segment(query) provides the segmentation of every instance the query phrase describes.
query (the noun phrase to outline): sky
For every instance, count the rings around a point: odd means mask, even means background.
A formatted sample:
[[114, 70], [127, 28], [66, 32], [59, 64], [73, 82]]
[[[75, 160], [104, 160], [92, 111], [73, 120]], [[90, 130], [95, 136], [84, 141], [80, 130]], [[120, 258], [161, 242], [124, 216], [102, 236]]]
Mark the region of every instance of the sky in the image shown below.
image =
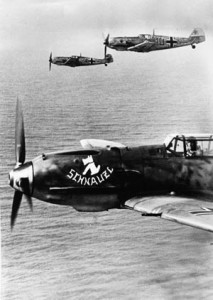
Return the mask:
[[[213, 0], [107, 0], [35, 0], [0, 0], [0, 16], [1, 20], [0, 37], [1, 41], [0, 46], [0, 51], [9, 50], [21, 50], [45, 49], [59, 51], [67, 49], [75, 51], [79, 50], [92, 52], [98, 42], [101, 48], [103, 39], [109, 32], [111, 36], [128, 35], [133, 36], [142, 33], [151, 33], [154, 27], [156, 34], [170, 34], [182, 36], [189, 35], [194, 27], [201, 27], [210, 34], [213, 30], [213, 20], [212, 16], [213, 6]], [[60, 54], [66, 55], [67, 53]]]

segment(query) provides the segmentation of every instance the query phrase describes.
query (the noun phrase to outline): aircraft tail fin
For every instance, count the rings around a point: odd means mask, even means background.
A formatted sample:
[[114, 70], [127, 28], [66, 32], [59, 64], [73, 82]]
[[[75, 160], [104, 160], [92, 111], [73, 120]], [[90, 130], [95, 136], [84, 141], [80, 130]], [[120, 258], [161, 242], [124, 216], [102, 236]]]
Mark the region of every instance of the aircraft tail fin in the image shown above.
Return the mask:
[[194, 43], [200, 43], [205, 41], [205, 34], [203, 30], [204, 29], [199, 28], [195, 28], [192, 32], [189, 37], [193, 42]]

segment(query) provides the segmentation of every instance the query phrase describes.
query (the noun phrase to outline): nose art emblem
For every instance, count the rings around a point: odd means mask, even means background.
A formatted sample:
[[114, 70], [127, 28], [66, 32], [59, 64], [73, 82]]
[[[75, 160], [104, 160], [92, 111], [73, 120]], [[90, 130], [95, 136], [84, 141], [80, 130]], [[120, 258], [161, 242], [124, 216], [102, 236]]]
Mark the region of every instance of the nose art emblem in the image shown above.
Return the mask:
[[93, 175], [97, 174], [100, 170], [100, 165], [96, 166], [93, 160], [92, 156], [88, 156], [88, 158], [82, 160], [84, 165], [86, 165], [85, 169], [83, 173], [83, 175], [86, 175], [90, 170], [91, 175]]
[[84, 186], [87, 186], [98, 185], [109, 179], [111, 175], [113, 172], [113, 168], [108, 167], [104, 168], [103, 167], [101, 171], [101, 165], [96, 165], [94, 161], [92, 156], [88, 156], [87, 158], [83, 159], [82, 160], [82, 161], [84, 165], [85, 166], [83, 171], [82, 174], [71, 168], [67, 177], [73, 181]]

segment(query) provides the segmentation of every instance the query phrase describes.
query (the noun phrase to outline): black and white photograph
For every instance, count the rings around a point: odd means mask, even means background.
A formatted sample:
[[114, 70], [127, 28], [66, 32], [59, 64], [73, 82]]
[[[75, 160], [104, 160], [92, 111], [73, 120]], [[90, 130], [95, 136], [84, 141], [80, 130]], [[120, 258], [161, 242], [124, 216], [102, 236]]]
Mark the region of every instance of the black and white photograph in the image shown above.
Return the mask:
[[188, 300], [213, 299], [213, 54], [213, 2], [209, 0], [61, 0], [0, 0], [0, 62], [0, 127], [1, 253], [1, 282], [0, 299], [5, 300], [82, 300], [87, 299], [102, 300]]

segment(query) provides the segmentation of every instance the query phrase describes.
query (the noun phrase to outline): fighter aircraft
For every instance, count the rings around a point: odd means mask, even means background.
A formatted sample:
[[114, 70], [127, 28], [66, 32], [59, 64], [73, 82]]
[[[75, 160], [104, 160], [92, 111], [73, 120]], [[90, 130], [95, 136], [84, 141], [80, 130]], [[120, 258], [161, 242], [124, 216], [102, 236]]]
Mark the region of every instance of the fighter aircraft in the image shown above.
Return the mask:
[[159, 50], [169, 49], [186, 46], [191, 45], [194, 50], [197, 44], [205, 41], [205, 35], [203, 30], [199, 28], [195, 28], [192, 32], [189, 37], [176, 37], [160, 35], [155, 35], [154, 29], [152, 34], [141, 34], [136, 37], [117, 37], [109, 38], [109, 33], [104, 41], [104, 45], [112, 49], [120, 51], [128, 51], [143, 52], [147, 52]]
[[82, 66], [87, 66], [104, 64], [106, 66], [110, 63], [114, 62], [113, 61], [113, 58], [111, 54], [107, 54], [106, 51], [106, 47], [105, 45], [104, 57], [103, 59], [99, 59], [90, 57], [78, 56], [74, 55], [70, 57], [56, 57], [52, 58], [52, 52], [50, 53], [49, 62], [49, 72], [51, 69], [51, 64], [55, 64], [61, 66], [77, 67]]
[[9, 174], [9, 184], [15, 191], [11, 216], [11, 228], [13, 228], [21, 201], [24, 194], [32, 209], [32, 197], [54, 204], [71, 206], [79, 211], [88, 212], [95, 212], [117, 208], [134, 210], [140, 212], [144, 216], [160, 217], [172, 221], [213, 232], [213, 134], [170, 134], [162, 144], [145, 146], [129, 147], [118, 142], [90, 139], [81, 141], [83, 150], [75, 151], [69, 150], [61, 152], [44, 153], [30, 161], [25, 162], [25, 140], [23, 114], [20, 101], [18, 99], [16, 111], [16, 131], [15, 148], [16, 164], [14, 169]]

